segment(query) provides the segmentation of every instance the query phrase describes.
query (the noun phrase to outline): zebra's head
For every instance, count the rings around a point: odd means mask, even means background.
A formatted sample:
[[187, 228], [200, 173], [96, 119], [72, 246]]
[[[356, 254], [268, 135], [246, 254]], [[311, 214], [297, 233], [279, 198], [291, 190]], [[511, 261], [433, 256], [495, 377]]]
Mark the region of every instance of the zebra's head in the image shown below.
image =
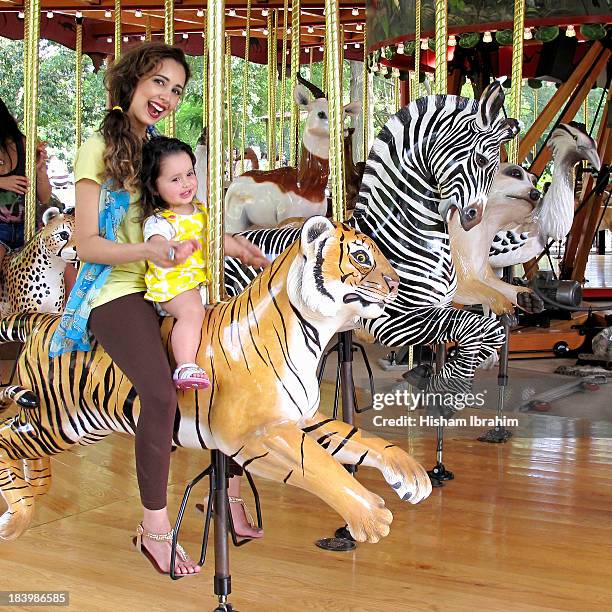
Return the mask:
[[423, 144], [431, 175], [431, 183], [436, 186], [440, 201], [438, 212], [446, 223], [456, 211], [460, 216], [461, 225], [467, 231], [480, 222], [487, 200], [487, 195], [500, 165], [500, 145], [515, 137], [520, 131], [519, 122], [505, 117], [501, 112], [504, 102], [504, 95], [500, 82], [494, 81], [483, 93], [479, 101], [472, 101], [452, 96], [434, 96], [433, 104], [442, 111], [438, 120], [432, 123], [433, 134]]

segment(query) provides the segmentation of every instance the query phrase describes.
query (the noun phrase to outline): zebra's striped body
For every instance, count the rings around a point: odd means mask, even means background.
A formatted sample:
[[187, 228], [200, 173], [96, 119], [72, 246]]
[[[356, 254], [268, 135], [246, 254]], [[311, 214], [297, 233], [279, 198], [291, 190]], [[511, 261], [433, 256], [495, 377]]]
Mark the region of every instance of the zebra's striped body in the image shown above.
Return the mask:
[[[451, 341], [459, 342], [458, 356], [432, 381], [431, 389], [448, 388], [449, 379], [453, 379], [463, 387], [472, 380], [476, 366], [492, 355], [504, 341], [503, 327], [494, 321], [449, 307], [456, 289], [456, 275], [449, 247], [449, 238], [445, 222], [450, 204], [458, 208], [461, 215], [470, 210], [477, 216], [482, 213], [488, 191], [498, 167], [500, 144], [517, 134], [517, 123], [497, 116], [504, 99], [498, 83], [486, 89], [480, 102], [449, 96], [432, 96], [420, 99], [401, 110], [389, 120], [374, 143], [367, 162], [354, 216], [348, 223], [372, 238], [400, 275], [399, 297], [381, 317], [374, 321], [364, 321], [364, 326], [383, 344], [393, 346]], [[292, 228], [247, 231], [242, 234], [261, 248], [271, 259], [297, 238], [300, 231]], [[231, 295], [242, 290], [257, 272], [227, 257], [225, 265], [226, 288]], [[461, 218], [469, 226], [474, 220]]]

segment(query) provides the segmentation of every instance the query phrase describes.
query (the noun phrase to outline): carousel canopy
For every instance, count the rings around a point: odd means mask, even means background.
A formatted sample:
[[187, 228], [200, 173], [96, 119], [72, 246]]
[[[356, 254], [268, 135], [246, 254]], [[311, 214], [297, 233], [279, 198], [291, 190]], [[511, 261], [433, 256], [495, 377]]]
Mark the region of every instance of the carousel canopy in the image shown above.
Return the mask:
[[[96, 54], [104, 56], [114, 54], [114, 0], [41, 0], [41, 37], [74, 49], [76, 40], [75, 29], [76, 19], [83, 19], [83, 51], [92, 56]], [[127, 48], [144, 40], [149, 25], [153, 39], [164, 39], [164, 4], [163, 0], [141, 0], [121, 3], [121, 27], [122, 45]], [[202, 35], [205, 20], [206, 0], [183, 0], [174, 4], [175, 43], [191, 55], [201, 55], [203, 50]], [[302, 63], [322, 60], [325, 35], [324, 1], [302, 0], [300, 16], [300, 59]], [[252, 0], [251, 9], [249, 59], [255, 62], [267, 64], [267, 29], [268, 12], [274, 9], [278, 10], [278, 41], [283, 39], [283, 0]], [[363, 60], [363, 36], [365, 20], [365, 0], [340, 0], [340, 20], [342, 24], [346, 59]], [[226, 33], [231, 36], [232, 54], [244, 57], [247, 16], [247, 0], [234, 0], [226, 4]], [[11, 0], [0, 0], [0, 36], [21, 40], [24, 31], [23, 6]], [[291, 41], [291, 2], [289, 2], [288, 28], [287, 37], [289, 50]]]

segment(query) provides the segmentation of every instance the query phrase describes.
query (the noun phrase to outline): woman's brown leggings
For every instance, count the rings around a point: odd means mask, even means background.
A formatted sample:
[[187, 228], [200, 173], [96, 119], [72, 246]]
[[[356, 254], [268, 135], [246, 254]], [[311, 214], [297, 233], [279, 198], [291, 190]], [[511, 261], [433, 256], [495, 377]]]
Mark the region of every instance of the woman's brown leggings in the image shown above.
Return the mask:
[[166, 506], [168, 478], [173, 429], [177, 406], [177, 397], [166, 352], [161, 341], [159, 320], [152, 305], [144, 300], [142, 292], [115, 299], [92, 310], [89, 321], [90, 331], [132, 383], [140, 399], [140, 413], [135, 434], [135, 449], [137, 476], [142, 504], [147, 510], [159, 510]]

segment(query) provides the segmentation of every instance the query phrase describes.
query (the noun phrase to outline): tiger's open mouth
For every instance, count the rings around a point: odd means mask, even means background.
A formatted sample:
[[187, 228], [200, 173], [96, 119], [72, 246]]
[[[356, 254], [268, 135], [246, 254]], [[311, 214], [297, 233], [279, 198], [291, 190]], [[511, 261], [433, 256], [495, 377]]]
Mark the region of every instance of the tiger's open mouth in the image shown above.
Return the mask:
[[373, 305], [375, 305], [383, 307], [397, 298], [397, 292], [391, 292], [383, 296], [379, 296], [379, 299], [369, 299], [359, 294], [355, 293], [350, 293], [345, 295], [343, 299], [343, 303], [347, 304], [355, 302], [360, 302], [363, 307], [367, 307]]

